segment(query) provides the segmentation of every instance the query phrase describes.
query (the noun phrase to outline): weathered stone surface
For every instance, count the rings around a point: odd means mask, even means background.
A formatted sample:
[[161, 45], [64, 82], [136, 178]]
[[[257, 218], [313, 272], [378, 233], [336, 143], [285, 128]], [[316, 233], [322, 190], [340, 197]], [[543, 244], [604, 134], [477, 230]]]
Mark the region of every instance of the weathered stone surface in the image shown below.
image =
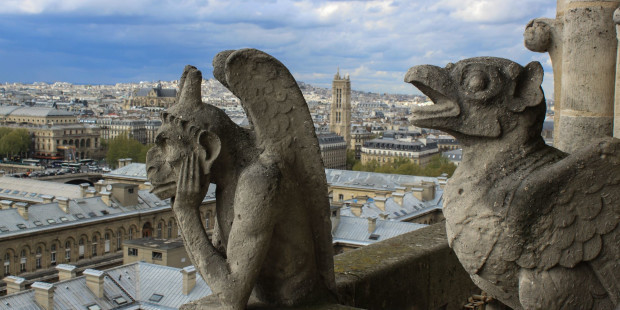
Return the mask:
[[[587, 1], [577, 0], [558, 0], [557, 15], [556, 19], [536, 19], [530, 22], [526, 28], [524, 35], [526, 47], [535, 52], [549, 52], [553, 64], [555, 100], [555, 117], [554, 146], [563, 151], [571, 153], [589, 144], [590, 139], [611, 136], [612, 132], [616, 71], [617, 43], [612, 17], [614, 11], [620, 4], [618, 0]], [[581, 124], [577, 127], [563, 124], [565, 118], [571, 118], [570, 122]]]
[[523, 67], [507, 59], [481, 57], [464, 60], [443, 68], [425, 65], [410, 68], [404, 80], [411, 83], [431, 98], [435, 105], [417, 108], [414, 112], [416, 126], [439, 129], [453, 134], [463, 145], [463, 159], [449, 183], [445, 194], [444, 212], [449, 243], [476, 284], [481, 288], [514, 309], [613, 309], [620, 304], [620, 180], [620, 140], [612, 138], [593, 139], [590, 145], [569, 155], [546, 145], [540, 135], [546, 107], [541, 85], [543, 74], [541, 64], [534, 62]]
[[444, 222], [440, 223], [393, 238], [335, 256], [336, 283], [342, 303], [365, 309], [439, 309], [453, 310], [462, 309], [468, 297], [480, 292], [463, 268], [452, 250], [448, 247]]
[[[237, 126], [220, 109], [201, 102], [200, 87], [203, 75], [195, 68], [187, 65], [181, 78], [178, 103], [162, 114], [163, 124], [157, 135], [156, 145], [147, 155], [147, 173], [155, 194], [162, 198], [174, 198], [173, 206], [190, 258], [213, 291], [212, 295], [189, 306], [204, 309], [244, 309], [250, 297], [270, 307], [289, 306], [335, 300], [333, 265], [327, 187], [318, 145], [309, 111], [295, 80], [285, 66], [271, 56], [254, 49], [221, 52], [214, 58], [214, 76], [239, 98], [253, 127], [250, 131]], [[198, 209], [206, 193], [210, 182], [217, 185], [216, 221], [212, 240], [208, 238], [201, 221]]]

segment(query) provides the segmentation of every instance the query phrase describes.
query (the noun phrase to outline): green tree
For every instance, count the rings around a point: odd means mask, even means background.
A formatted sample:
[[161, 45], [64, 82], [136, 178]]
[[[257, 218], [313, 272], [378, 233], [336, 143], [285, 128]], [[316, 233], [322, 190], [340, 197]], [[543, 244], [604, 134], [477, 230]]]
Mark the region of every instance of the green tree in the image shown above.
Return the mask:
[[146, 154], [152, 145], [143, 145], [138, 141], [130, 137], [126, 134], [122, 134], [106, 142], [108, 147], [106, 158], [106, 162], [113, 167], [117, 166], [118, 159], [125, 158], [131, 158], [135, 162], [139, 162], [143, 163], [146, 162]]
[[364, 171], [382, 173], [401, 174], [405, 175], [428, 176], [437, 177], [444, 173], [451, 177], [457, 167], [447, 159], [438, 154], [433, 156], [427, 165], [423, 167], [417, 164], [413, 163], [409, 159], [401, 157], [394, 159], [393, 161], [381, 164], [375, 160], [371, 161], [366, 164], [362, 164], [359, 162], [353, 165], [352, 170], [359, 171]]
[[4, 128], [0, 128], [0, 154], [4, 154], [5, 156], [10, 157], [13, 155], [27, 156], [30, 150], [32, 140], [31, 136], [27, 130], [21, 128], [15, 129], [2, 127]]
[[355, 159], [355, 150], [346, 149], [346, 161], [347, 169], [352, 169], [353, 166], [359, 161]]

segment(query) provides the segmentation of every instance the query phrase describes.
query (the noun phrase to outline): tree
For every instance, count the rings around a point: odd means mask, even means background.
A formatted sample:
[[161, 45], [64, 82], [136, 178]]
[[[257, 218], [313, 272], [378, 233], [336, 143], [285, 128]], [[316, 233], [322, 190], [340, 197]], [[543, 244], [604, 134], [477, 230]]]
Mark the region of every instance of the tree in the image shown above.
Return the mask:
[[359, 161], [355, 159], [355, 150], [346, 149], [346, 163], [347, 169], [352, 169], [353, 166]]
[[131, 158], [135, 162], [139, 162], [143, 163], [146, 162], [146, 154], [152, 145], [143, 145], [138, 141], [129, 137], [126, 133], [118, 136], [105, 142], [108, 147], [106, 158], [106, 162], [112, 167], [116, 167], [119, 158]]
[[25, 129], [20, 128], [16, 129], [3, 127], [0, 130], [0, 154], [6, 155], [6, 157], [10, 157], [13, 155], [27, 155], [29, 153], [32, 141], [30, 133]]
[[352, 170], [359, 171], [364, 171], [381, 173], [400, 174], [407, 175], [426, 176], [437, 177], [444, 173], [448, 174], [449, 177], [454, 173], [456, 166], [447, 159], [438, 154], [431, 158], [428, 164], [423, 167], [417, 164], [412, 163], [410, 159], [401, 157], [395, 158], [393, 161], [381, 164], [374, 159], [366, 164], [362, 164], [358, 162], [353, 165]]

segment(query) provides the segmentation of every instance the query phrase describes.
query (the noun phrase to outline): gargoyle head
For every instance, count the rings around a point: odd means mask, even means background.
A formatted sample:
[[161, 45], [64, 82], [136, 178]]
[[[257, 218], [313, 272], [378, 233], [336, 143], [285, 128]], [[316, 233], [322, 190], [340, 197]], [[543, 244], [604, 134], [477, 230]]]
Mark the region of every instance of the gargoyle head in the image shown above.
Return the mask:
[[[542, 66], [537, 62], [532, 62], [525, 67], [506, 59], [490, 57], [479, 57], [462, 60], [454, 64], [450, 63], [445, 68], [429, 65], [421, 65], [410, 68], [405, 77], [405, 82], [411, 83], [433, 101], [433, 105], [417, 107], [413, 110], [413, 123], [417, 126], [442, 130], [461, 138], [469, 136], [497, 138], [518, 125], [535, 126], [542, 126], [546, 104], [541, 86], [543, 75]], [[524, 117], [531, 121], [522, 122]]]
[[182, 76], [180, 84], [180, 95], [177, 99], [178, 103], [161, 114], [162, 124], [157, 133], [155, 144], [147, 154], [147, 176], [153, 187], [150, 191], [162, 199], [173, 197], [176, 193], [178, 177], [182, 162], [192, 152], [197, 152], [205, 155], [201, 160], [200, 165], [202, 173], [208, 175], [212, 164], [219, 154], [221, 145], [220, 139], [208, 129], [208, 123], [204, 121], [207, 117], [206, 105], [202, 103], [200, 93], [202, 78], [200, 71], [193, 67], [187, 66]]

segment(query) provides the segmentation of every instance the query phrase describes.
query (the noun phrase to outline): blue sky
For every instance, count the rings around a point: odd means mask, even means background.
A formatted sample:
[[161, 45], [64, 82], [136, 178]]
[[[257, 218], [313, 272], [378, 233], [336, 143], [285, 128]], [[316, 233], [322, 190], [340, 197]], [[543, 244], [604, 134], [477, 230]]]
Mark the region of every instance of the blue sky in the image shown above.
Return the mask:
[[338, 66], [341, 73], [350, 74], [353, 89], [384, 93], [419, 93], [413, 86], [403, 83], [404, 73], [412, 66], [422, 64], [441, 65], [474, 56], [494, 56], [508, 58], [524, 65], [532, 60], [541, 61], [546, 72], [543, 86], [548, 98], [552, 97], [552, 71], [548, 55], [528, 51], [523, 45], [522, 33], [528, 21], [536, 17], [555, 17], [555, 0], [423, 0], [393, 1], [329, 1], [295, 0], [287, 1], [181, 0], [3, 0], [0, 4], [0, 82], [65, 81], [75, 83], [114, 83], [178, 79], [185, 64], [192, 64], [202, 70], [205, 77], [212, 77], [211, 59], [218, 51], [248, 47], [261, 49], [282, 61], [297, 79], [318, 86], [329, 87]]

